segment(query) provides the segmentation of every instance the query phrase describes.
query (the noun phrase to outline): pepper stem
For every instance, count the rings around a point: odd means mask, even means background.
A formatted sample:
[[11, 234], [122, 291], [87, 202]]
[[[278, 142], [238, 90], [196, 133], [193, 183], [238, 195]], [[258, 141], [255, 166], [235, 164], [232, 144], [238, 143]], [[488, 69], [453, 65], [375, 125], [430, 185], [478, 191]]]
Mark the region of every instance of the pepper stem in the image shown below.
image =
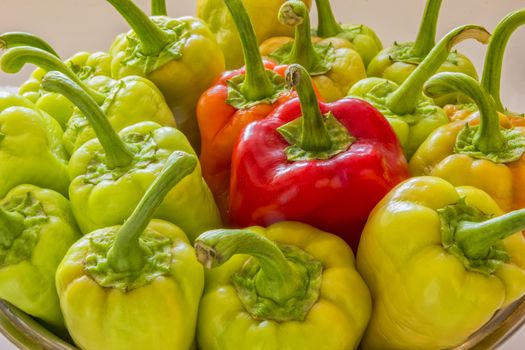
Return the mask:
[[20, 46], [28, 46], [38, 48], [42, 50], [46, 51], [57, 57], [59, 57], [58, 53], [44, 40], [32, 34], [23, 32], [6, 32], [0, 36], [0, 49], [8, 49]]
[[52, 71], [58, 71], [64, 74], [78, 85], [85, 91], [100, 105], [105, 101], [106, 96], [85, 85], [72, 70], [57, 57], [48, 52], [38, 48], [25, 46], [11, 48], [1, 56], [1, 68], [4, 72], [12, 74], [18, 73], [22, 69], [25, 64], [34, 64], [47, 72]]
[[417, 57], [426, 57], [435, 45], [435, 41], [437, 26], [442, 0], [428, 0], [426, 4], [425, 10], [419, 30], [417, 38], [412, 49], [412, 54]]
[[316, 0], [316, 4], [318, 15], [318, 24], [317, 35], [324, 38], [329, 37], [335, 37], [344, 30], [337, 21], [335, 17], [329, 0]]
[[0, 207], [0, 246], [7, 248], [11, 246], [16, 238], [22, 233], [25, 227], [24, 222], [24, 217], [20, 214], [7, 211], [4, 208]]
[[505, 51], [505, 49], [510, 38], [516, 29], [525, 24], [525, 8], [511, 13], [504, 18], [497, 26], [490, 41], [484, 65], [484, 70], [482, 78], [482, 85], [488, 93], [492, 96], [495, 101], [497, 110], [503, 113], [505, 109], [501, 100], [501, 96], [500, 92], [502, 68]]
[[198, 162], [196, 157], [187, 153], [180, 151], [175, 151], [168, 159], [163, 169], [159, 175], [150, 186], [129, 218], [119, 230], [113, 244], [108, 253], [108, 262], [113, 269], [118, 272], [136, 272], [141, 270], [145, 263], [144, 252], [139, 242], [139, 238], [147, 227], [157, 209], [161, 204], [170, 190], [175, 186], [184, 178], [193, 172]]
[[483, 222], [477, 223], [468, 221], [459, 223], [458, 227], [455, 234], [455, 240], [466, 256], [472, 259], [482, 259], [486, 257], [491, 247], [501, 240], [525, 229], [525, 209], [521, 209]]
[[279, 20], [282, 24], [290, 26], [295, 26], [295, 40], [291, 52], [282, 62], [287, 64], [296, 63], [301, 65], [310, 71], [321, 61], [321, 57], [316, 51], [312, 42], [310, 23], [309, 10], [305, 4], [299, 0], [291, 0], [283, 4], [278, 12]]
[[157, 56], [166, 46], [170, 41], [170, 36], [161, 29], [131, 0], [107, 0], [124, 18], [133, 30], [141, 42], [142, 50], [143, 54], [149, 56]]
[[104, 113], [96, 102], [78, 85], [66, 76], [60, 72], [52, 71], [44, 76], [42, 82], [42, 86], [45, 90], [61, 94], [71, 101], [75, 105], [76, 105], [88, 120], [95, 132], [97, 137], [105, 152], [106, 156], [106, 165], [111, 169], [122, 167], [129, 165], [133, 159], [133, 155], [111, 126]]
[[151, 0], [151, 15], [154, 16], [167, 16], [167, 11], [166, 4], [165, 0]]
[[506, 145], [505, 137], [501, 131], [498, 113], [497, 113], [494, 101], [491, 97], [480, 85], [475, 79], [464, 74], [460, 73], [450, 73], [446, 72], [435, 75], [427, 81], [424, 88], [427, 95], [434, 98], [446, 94], [456, 92], [460, 92], [472, 99], [479, 108], [480, 116], [480, 125], [477, 133], [473, 140], [474, 146], [485, 154], [503, 150]]
[[467, 39], [474, 39], [482, 43], [487, 43], [490, 38], [490, 34], [484, 27], [473, 25], [466, 25], [457, 28], [449, 32], [432, 50], [396, 91], [387, 98], [387, 105], [390, 110], [399, 115], [403, 115], [413, 113], [416, 108], [422, 92], [424, 83], [433, 75], [446, 60], [452, 48], [457, 44]]
[[324, 118], [321, 111], [313, 86], [311, 79], [305, 68], [296, 64], [289, 66], [286, 72], [286, 80], [288, 85], [296, 89], [300, 101], [302, 113], [302, 130], [301, 139], [299, 145], [303, 150], [313, 152], [318, 152], [331, 149], [332, 143], [324, 122]]
[[297, 295], [297, 291], [304, 288], [304, 277], [291, 261], [287, 260], [283, 253], [275, 243], [265, 237], [248, 230], [235, 230], [219, 229], [204, 233], [195, 240], [195, 247], [198, 260], [207, 268], [220, 266], [236, 254], [247, 254], [253, 256], [257, 261], [261, 268], [256, 277], [256, 289], [261, 296], [271, 299], [278, 303], [284, 302], [293, 296]]
[[246, 70], [245, 79], [241, 87], [241, 91], [246, 98], [251, 101], [255, 101], [262, 100], [275, 94], [275, 88], [271, 82], [269, 77], [263, 64], [254, 30], [247, 12], [241, 0], [224, 0], [230, 12], [234, 22], [237, 28], [242, 45]]

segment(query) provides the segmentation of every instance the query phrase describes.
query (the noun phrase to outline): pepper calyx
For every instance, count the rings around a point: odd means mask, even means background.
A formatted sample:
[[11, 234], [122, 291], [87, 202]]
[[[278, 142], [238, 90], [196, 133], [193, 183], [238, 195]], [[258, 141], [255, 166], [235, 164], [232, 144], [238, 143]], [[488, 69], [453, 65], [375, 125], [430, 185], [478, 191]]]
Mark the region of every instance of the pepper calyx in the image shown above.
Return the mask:
[[226, 103], [237, 109], [247, 109], [260, 104], [273, 104], [285, 93], [289, 92], [284, 78], [275, 72], [270, 70], [265, 70], [267, 75], [273, 88], [273, 94], [265, 98], [258, 100], [251, 100], [243, 91], [243, 86], [245, 82], [246, 75], [244, 74], [236, 76], [227, 81], [228, 92], [228, 96], [226, 100]]
[[299, 289], [296, 295], [292, 296], [284, 302], [279, 302], [263, 295], [257, 290], [257, 278], [261, 268], [256, 259], [249, 259], [240, 271], [233, 275], [232, 280], [237, 292], [239, 298], [250, 315], [255, 319], [272, 320], [279, 322], [296, 321], [304, 321], [308, 313], [319, 297], [322, 278], [322, 272], [323, 268], [322, 263], [316, 260], [310, 255], [297, 247], [276, 243], [288, 261], [293, 262], [293, 266], [300, 271], [304, 277], [303, 282], [303, 288]]
[[[331, 43], [329, 44], [313, 44], [313, 47], [319, 58], [312, 67], [308, 67], [308, 71], [311, 76], [323, 75], [331, 71], [336, 59], [335, 49]], [[295, 63], [293, 59], [291, 59], [291, 54], [295, 43], [292, 41], [280, 47], [275, 51], [271, 53], [268, 57], [280, 64], [288, 64]]]
[[510, 163], [519, 160], [525, 152], [525, 135], [521, 132], [515, 129], [500, 129], [504, 139], [504, 148], [494, 151], [484, 152], [477, 147], [475, 140], [479, 135], [480, 125], [470, 126], [467, 122], [466, 125], [458, 135], [456, 141], [454, 152], [467, 155], [473, 158], [480, 159], [486, 159], [499, 164]]
[[441, 235], [443, 247], [462, 262], [466, 269], [472, 271], [481, 273], [488, 276], [494, 273], [501, 264], [508, 262], [510, 258], [503, 246], [502, 242], [498, 241], [490, 247], [484, 256], [479, 258], [469, 257], [466, 253], [464, 248], [457, 239], [457, 234], [463, 222], [478, 223], [486, 221], [491, 217], [478, 209], [468, 205], [463, 197], [456, 203], [437, 210], [441, 223]]
[[108, 261], [108, 253], [114, 242], [119, 227], [110, 228], [110, 233], [101, 230], [93, 233], [89, 240], [89, 252], [85, 260], [85, 270], [89, 276], [95, 280], [101, 286], [107, 288], [113, 288], [125, 292], [147, 285], [155, 279], [169, 274], [171, 266], [172, 255], [171, 251], [172, 241], [168, 238], [159, 234], [152, 230], [147, 229], [138, 240], [143, 253], [144, 261], [144, 265], [140, 271], [125, 271], [121, 272], [113, 269]]
[[308, 151], [303, 149], [300, 145], [303, 129], [303, 124], [302, 117], [296, 119], [276, 129], [290, 145], [285, 150], [288, 161], [294, 162], [297, 161], [322, 160], [326, 160], [346, 151], [353, 143], [357, 139], [348, 132], [347, 128], [343, 125], [329, 112], [324, 117], [324, 124], [331, 141], [331, 145], [330, 149], [317, 151]]

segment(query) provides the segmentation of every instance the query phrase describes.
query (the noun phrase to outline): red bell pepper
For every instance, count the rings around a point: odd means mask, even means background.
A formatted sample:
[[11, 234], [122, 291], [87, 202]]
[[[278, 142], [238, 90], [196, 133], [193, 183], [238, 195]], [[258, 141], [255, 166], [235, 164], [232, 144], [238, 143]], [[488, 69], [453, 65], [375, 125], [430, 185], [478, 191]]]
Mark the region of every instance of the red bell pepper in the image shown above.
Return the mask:
[[287, 82], [296, 89], [299, 97], [284, 104], [265, 119], [252, 123], [245, 128], [238, 141], [233, 153], [229, 208], [231, 224], [242, 227], [257, 225], [266, 226], [282, 220], [300, 221], [340, 236], [356, 251], [361, 233], [369, 214], [376, 204], [398, 183], [408, 178], [409, 174], [406, 160], [398, 140], [387, 120], [374, 108], [363, 100], [345, 98], [333, 103], [321, 103], [317, 100], [310, 77], [305, 69], [298, 65], [291, 65], [286, 74]]

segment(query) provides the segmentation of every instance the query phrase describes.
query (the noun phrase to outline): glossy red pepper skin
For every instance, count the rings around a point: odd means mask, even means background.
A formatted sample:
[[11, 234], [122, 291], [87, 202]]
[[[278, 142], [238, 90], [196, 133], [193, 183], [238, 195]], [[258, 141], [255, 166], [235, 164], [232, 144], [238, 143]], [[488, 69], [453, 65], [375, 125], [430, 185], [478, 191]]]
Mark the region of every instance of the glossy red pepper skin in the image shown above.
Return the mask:
[[282, 220], [300, 221], [340, 236], [356, 251], [362, 230], [372, 209], [394, 186], [409, 177], [408, 166], [399, 142], [386, 119], [368, 103], [355, 99], [343, 99], [330, 104], [320, 103], [322, 113], [332, 112], [335, 117], [357, 139], [347, 150], [327, 160], [288, 161], [285, 150], [289, 145], [276, 129], [302, 115], [299, 99], [293, 99], [280, 107], [265, 119], [248, 125], [240, 136], [233, 153], [229, 208], [231, 223], [236, 226], [245, 227], [256, 225], [266, 226]]

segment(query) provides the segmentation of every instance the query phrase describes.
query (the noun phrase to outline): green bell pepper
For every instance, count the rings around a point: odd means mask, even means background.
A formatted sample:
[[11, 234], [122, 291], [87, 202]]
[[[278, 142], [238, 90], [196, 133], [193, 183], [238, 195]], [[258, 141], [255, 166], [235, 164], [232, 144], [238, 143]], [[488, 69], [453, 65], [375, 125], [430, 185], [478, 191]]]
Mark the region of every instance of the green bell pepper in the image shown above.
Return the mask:
[[[2, 68], [7, 71], [18, 72], [27, 63], [32, 63], [40, 66], [43, 71], [55, 70], [63, 73], [73, 80], [93, 97], [105, 112], [110, 123], [115, 130], [119, 131], [131, 125], [144, 121], [152, 121], [164, 126], [176, 126], [174, 118], [161, 93], [154, 84], [144, 78], [136, 76], [131, 76], [116, 80], [103, 76], [94, 77], [83, 81], [75, 71], [69, 68], [53, 55], [39, 49], [28, 47], [18, 47], [8, 50], [2, 57]], [[62, 95], [54, 93], [45, 93], [53, 97], [53, 101], [65, 101], [74, 111], [66, 124], [63, 139], [64, 146], [70, 155], [83, 144], [97, 136], [82, 113], [78, 111], [70, 101]], [[56, 110], [60, 109], [65, 106], [56, 104]]]
[[316, 4], [318, 13], [318, 27], [316, 33], [320, 38], [329, 38], [333, 37], [345, 39], [352, 44], [352, 48], [359, 53], [366, 68], [373, 58], [382, 50], [383, 46], [380, 40], [374, 31], [369, 27], [362, 25], [354, 25], [350, 24], [342, 25], [337, 22], [330, 4], [330, 0], [316, 0]]
[[[419, 30], [417, 38], [415, 42], [395, 43], [394, 46], [382, 50], [369, 64], [367, 71], [368, 77], [381, 77], [392, 81], [400, 85], [404, 82], [431, 51], [435, 45], [436, 29], [442, 0], [427, 0], [425, 11]], [[451, 51], [439, 66], [436, 72], [461, 72], [478, 79], [477, 73], [473, 64], [467, 57], [456, 51]], [[439, 106], [458, 101], [458, 95], [451, 95], [443, 97], [436, 101]]]
[[227, 230], [223, 229], [206, 232], [196, 239], [195, 248], [199, 261], [208, 268], [204, 293], [200, 306], [197, 330], [197, 339], [201, 350], [273, 349], [334, 350], [357, 349], [371, 313], [371, 303], [369, 291], [354, 266], [354, 256], [349, 246], [340, 238], [305, 224], [296, 222], [281, 222], [265, 228], [253, 227], [242, 230]]
[[[163, 165], [172, 152], [181, 150], [189, 154], [196, 154], [186, 138], [179, 130], [152, 122], [143, 122], [124, 129], [118, 135], [112, 128], [98, 104], [80, 87], [61, 73], [51, 71], [43, 79], [43, 89], [62, 94], [72, 101], [88, 119], [98, 138], [89, 141], [83, 145], [72, 155], [69, 165], [69, 174], [72, 181], [69, 190], [72, 208], [83, 234], [96, 229], [120, 224], [128, 218], [148, 187], [158, 175]], [[201, 175], [200, 164], [192, 173], [171, 190], [154, 217], [175, 223], [189, 235], [190, 239], [207, 230], [221, 226], [220, 216], [212, 195]]]
[[434, 104], [433, 100], [423, 95], [423, 85], [439, 68], [446, 59], [452, 47], [461, 41], [472, 38], [484, 43], [488, 42], [490, 35], [482, 26], [466, 25], [457, 28], [448, 33], [432, 50], [403, 83], [399, 86], [394, 82], [381, 78], [368, 78], [357, 83], [349, 90], [349, 95], [366, 100], [379, 110], [388, 120], [396, 133], [404, 149], [408, 160], [430, 133], [440, 126], [446, 124], [449, 120], [445, 112], [439, 107]]
[[67, 167], [67, 154], [61, 142], [63, 133], [57, 121], [38, 109], [32, 102], [21, 96], [0, 92], [0, 196], [5, 196], [8, 191], [19, 184], [31, 184], [52, 189], [66, 196], [69, 183]]
[[81, 237], [77, 227], [67, 199], [56, 192], [31, 185], [21, 185], [12, 189], [0, 202], [0, 298], [6, 300], [30, 315], [39, 318], [59, 333], [65, 333], [65, 328], [55, 285], [55, 273], [57, 268], [70, 246]]
[[213, 34], [202, 20], [192, 17], [183, 17], [176, 19], [163, 16], [148, 17], [130, 0], [106, 0], [115, 7], [126, 20], [133, 30], [126, 35], [119, 35], [110, 48], [110, 53], [114, 58], [112, 65], [112, 75], [115, 79], [131, 75], [143, 76], [152, 81], [164, 95], [169, 106], [174, 114], [178, 127], [188, 138], [193, 147], [198, 151], [200, 147], [200, 133], [195, 115], [195, 111], [198, 100], [201, 95], [224, 69], [224, 58], [219, 46]]
[[197, 157], [183, 152], [174, 152], [167, 160], [157, 179], [153, 182], [129, 218], [123, 225], [104, 228], [90, 233], [73, 245], [59, 266], [56, 275], [56, 285], [66, 324], [74, 341], [84, 350], [99, 350], [103, 349], [120, 350], [168, 349], [188, 350], [193, 343], [200, 299], [204, 283], [203, 269], [196, 259], [194, 251], [183, 231], [173, 224], [160, 220], [151, 220], [152, 216], [172, 187], [192, 174], [198, 165]]

